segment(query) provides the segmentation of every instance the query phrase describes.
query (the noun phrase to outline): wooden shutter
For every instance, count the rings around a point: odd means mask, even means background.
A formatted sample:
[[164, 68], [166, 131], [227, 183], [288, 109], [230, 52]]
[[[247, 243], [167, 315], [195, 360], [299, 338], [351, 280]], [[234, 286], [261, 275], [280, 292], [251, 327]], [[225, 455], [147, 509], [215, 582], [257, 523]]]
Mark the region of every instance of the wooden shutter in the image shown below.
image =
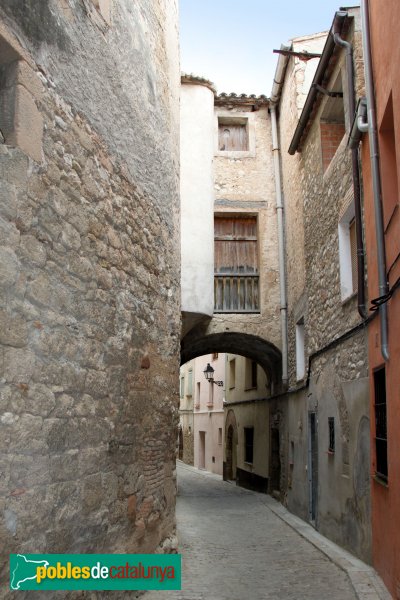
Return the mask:
[[215, 217], [215, 273], [258, 273], [257, 229], [257, 224], [256, 217]]
[[219, 124], [219, 151], [248, 151], [248, 139], [246, 125], [242, 124]]
[[214, 311], [219, 312], [259, 312], [258, 248], [257, 243], [257, 222], [256, 217], [215, 217], [215, 244]]

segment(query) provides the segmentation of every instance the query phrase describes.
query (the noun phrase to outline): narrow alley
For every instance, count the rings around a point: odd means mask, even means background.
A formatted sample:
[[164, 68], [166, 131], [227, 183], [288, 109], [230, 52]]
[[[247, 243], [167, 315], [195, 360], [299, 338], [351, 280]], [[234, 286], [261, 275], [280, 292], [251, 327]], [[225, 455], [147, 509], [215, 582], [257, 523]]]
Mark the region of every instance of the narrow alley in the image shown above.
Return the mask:
[[[289, 513], [269, 496], [239, 488], [206, 471], [201, 471], [178, 462], [178, 494], [177, 513], [179, 542], [182, 555], [182, 591], [172, 592], [149, 592], [144, 596], [145, 600], [262, 600], [266, 599], [283, 600], [320, 600], [327, 597], [331, 600], [373, 599], [388, 598], [371, 569], [321, 536], [310, 527]], [[350, 570], [353, 585], [345, 571], [332, 562], [332, 558]], [[302, 536], [314, 538], [312, 544]], [[313, 544], [324, 547], [325, 554]]]

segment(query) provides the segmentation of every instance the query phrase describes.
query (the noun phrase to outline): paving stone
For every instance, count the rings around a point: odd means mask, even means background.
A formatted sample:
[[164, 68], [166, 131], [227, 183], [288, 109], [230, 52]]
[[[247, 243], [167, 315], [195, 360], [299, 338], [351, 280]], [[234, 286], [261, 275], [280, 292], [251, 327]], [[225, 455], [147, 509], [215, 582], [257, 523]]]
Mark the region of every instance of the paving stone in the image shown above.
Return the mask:
[[183, 584], [181, 592], [146, 592], [144, 600], [320, 600], [326, 596], [331, 600], [353, 600], [357, 597], [346, 573], [334, 564], [320, 551], [301, 536], [266, 505], [264, 495], [248, 491], [223, 481], [216, 476], [179, 464], [178, 469], [178, 502], [177, 506], [178, 534], [183, 567]]

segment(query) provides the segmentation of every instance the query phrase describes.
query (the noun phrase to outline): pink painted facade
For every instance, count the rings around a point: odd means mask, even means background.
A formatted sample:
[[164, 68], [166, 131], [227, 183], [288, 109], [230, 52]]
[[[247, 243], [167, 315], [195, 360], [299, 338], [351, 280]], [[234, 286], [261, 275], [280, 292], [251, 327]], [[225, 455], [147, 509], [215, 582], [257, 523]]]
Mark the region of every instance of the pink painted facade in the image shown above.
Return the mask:
[[209, 362], [215, 372], [214, 381], [224, 381], [226, 354], [210, 354], [193, 359], [194, 366], [193, 371], [193, 383], [194, 413], [193, 417], [194, 437], [194, 466], [222, 476], [223, 461], [224, 419], [223, 405], [224, 391], [224, 386], [220, 387], [207, 381], [204, 375], [204, 370]]

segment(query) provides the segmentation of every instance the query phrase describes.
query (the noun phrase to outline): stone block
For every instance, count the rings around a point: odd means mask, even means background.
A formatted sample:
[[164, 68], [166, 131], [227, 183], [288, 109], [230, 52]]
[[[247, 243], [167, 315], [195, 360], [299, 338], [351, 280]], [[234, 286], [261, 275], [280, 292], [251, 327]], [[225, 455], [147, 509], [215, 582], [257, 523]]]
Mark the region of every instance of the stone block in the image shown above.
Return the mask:
[[16, 282], [19, 272], [20, 265], [16, 255], [14, 251], [8, 248], [0, 247], [0, 289], [6, 290], [12, 286]]
[[9, 65], [8, 69], [6, 70], [5, 87], [16, 87], [18, 84], [23, 86], [37, 101], [41, 101], [43, 96], [44, 90], [42, 82], [33, 68], [24, 60], [17, 60]]
[[7, 346], [22, 347], [26, 346], [28, 337], [28, 332], [26, 322], [22, 317], [0, 309], [0, 343], [7, 345]]
[[4, 376], [7, 382], [24, 383], [29, 382], [34, 372], [36, 359], [34, 353], [27, 349], [9, 347], [4, 349]]
[[37, 107], [33, 96], [21, 85], [17, 85], [15, 89], [15, 103], [13, 124], [12, 129], [6, 137], [6, 143], [10, 145], [18, 147], [35, 161], [42, 162], [42, 146], [43, 124], [43, 118]]

